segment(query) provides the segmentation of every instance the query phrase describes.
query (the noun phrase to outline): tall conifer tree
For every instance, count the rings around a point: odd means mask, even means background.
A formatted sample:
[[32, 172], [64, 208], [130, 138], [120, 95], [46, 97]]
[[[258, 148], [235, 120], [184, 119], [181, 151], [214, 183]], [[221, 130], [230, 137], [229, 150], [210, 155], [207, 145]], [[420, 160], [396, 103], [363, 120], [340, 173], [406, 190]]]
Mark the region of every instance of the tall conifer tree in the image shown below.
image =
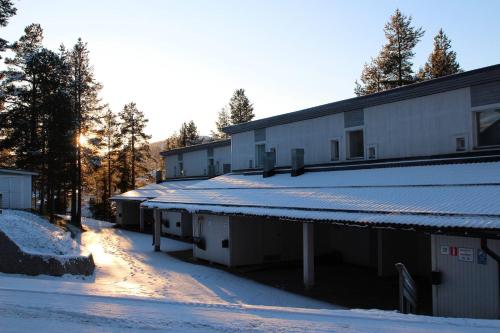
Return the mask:
[[231, 98], [229, 103], [230, 115], [232, 124], [238, 124], [248, 122], [252, 120], [255, 116], [253, 112], [253, 105], [245, 94], [245, 89], [237, 89], [233, 94]]
[[122, 165], [121, 170], [121, 177], [120, 186], [122, 191], [136, 188], [136, 179], [139, 174], [143, 174], [146, 170], [144, 164], [149, 154], [149, 146], [148, 141], [151, 137], [144, 132], [148, 121], [145, 117], [142, 111], [138, 109], [134, 102], [125, 105], [119, 116], [121, 121], [119, 135], [120, 135], [124, 145], [120, 154], [119, 159]]
[[211, 136], [215, 139], [224, 139], [228, 138], [228, 135], [222, 131], [224, 128], [231, 125], [231, 118], [229, 113], [226, 108], [222, 108], [218, 113], [218, 117], [215, 124], [216, 126], [216, 131], [211, 131]]

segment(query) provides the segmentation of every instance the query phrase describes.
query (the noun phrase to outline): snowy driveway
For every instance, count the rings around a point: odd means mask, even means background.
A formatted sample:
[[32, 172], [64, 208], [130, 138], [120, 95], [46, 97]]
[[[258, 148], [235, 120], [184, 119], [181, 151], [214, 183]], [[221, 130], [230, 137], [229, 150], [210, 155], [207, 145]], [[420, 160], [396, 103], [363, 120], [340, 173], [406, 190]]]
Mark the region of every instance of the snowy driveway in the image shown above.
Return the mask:
[[[150, 236], [132, 232], [114, 229], [108, 223], [87, 219], [88, 232], [84, 233], [82, 241], [93, 253], [97, 268], [94, 277], [82, 280], [71, 277], [58, 278], [0, 275], [0, 332], [21, 332], [35, 330], [39, 332], [113, 332], [163, 330], [197, 332], [226, 331], [276, 331], [291, 332], [295, 331], [338, 332], [500, 332], [500, 321], [489, 321], [406, 316], [391, 312], [351, 310], [335, 310], [334, 306], [259, 284], [210, 267], [195, 265], [178, 260], [163, 253], [153, 253]], [[164, 238], [162, 250], [169, 251], [187, 249], [190, 245]]]

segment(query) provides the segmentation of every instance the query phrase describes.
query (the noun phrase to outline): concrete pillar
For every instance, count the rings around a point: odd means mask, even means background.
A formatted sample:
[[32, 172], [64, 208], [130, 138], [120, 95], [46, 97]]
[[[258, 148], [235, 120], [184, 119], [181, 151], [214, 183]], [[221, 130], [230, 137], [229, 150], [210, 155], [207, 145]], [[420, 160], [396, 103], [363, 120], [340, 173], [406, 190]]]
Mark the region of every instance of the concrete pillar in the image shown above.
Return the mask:
[[158, 209], [154, 209], [154, 248], [155, 252], [159, 252], [160, 251], [161, 241], [161, 215], [160, 217], [161, 211]]
[[140, 232], [143, 232], [144, 230], [144, 207], [140, 206], [139, 219], [140, 228]]
[[305, 288], [309, 289], [313, 287], [315, 278], [314, 277], [314, 223], [303, 223], [303, 277]]
[[384, 275], [384, 271], [383, 267], [384, 263], [383, 252], [383, 230], [379, 229], [377, 231], [377, 272], [379, 277], [381, 277]]

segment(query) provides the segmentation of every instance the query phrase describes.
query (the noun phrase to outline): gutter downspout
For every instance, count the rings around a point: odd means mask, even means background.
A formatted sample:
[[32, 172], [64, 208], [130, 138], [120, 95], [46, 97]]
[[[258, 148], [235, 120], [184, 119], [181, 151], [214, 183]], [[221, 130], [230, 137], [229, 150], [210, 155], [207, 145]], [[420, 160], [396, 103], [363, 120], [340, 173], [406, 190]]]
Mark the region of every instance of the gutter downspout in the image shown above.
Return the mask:
[[492, 249], [488, 247], [487, 240], [487, 238], [483, 237], [481, 239], [481, 249], [488, 255], [494, 259], [497, 263], [497, 267], [498, 275], [497, 273], [498, 287], [498, 305], [499, 309], [496, 311], [499, 311], [497, 318], [500, 318], [500, 255], [496, 254]]

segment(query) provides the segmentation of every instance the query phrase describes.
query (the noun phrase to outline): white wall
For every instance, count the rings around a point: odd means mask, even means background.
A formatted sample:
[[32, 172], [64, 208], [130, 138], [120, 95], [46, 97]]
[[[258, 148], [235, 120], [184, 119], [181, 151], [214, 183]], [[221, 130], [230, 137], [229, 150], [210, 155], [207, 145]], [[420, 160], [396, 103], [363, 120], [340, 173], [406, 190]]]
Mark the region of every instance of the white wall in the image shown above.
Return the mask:
[[[480, 264], [478, 260], [478, 252], [481, 248], [479, 238], [456, 237], [437, 235], [432, 235], [432, 260], [433, 270], [442, 272], [442, 284], [433, 287], [433, 309], [434, 315], [441, 316], [499, 319], [499, 308], [498, 273], [496, 260], [488, 256], [485, 264]], [[453, 256], [449, 254], [441, 254], [441, 246], [471, 249], [473, 254], [472, 261], [462, 261], [459, 256]], [[500, 255], [500, 240], [488, 240], [489, 247], [496, 253]]]
[[[470, 149], [473, 141], [472, 116], [469, 87], [457, 90], [372, 107], [364, 109], [364, 123], [365, 151], [371, 143], [377, 146], [377, 154], [379, 159], [431, 155], [436, 154], [455, 153], [454, 135], [466, 134]], [[330, 149], [330, 140], [338, 138], [340, 142], [340, 161], [346, 160], [346, 132], [344, 126], [344, 114], [341, 113], [282, 125], [273, 126], [266, 129], [266, 151], [273, 147], [277, 149], [277, 166], [290, 166], [291, 148], [305, 148], [305, 164], [318, 164], [331, 162]], [[233, 170], [245, 169], [249, 168], [249, 160], [255, 160], [255, 152], [254, 131], [248, 131], [232, 135], [232, 160]]]
[[[161, 211], [162, 217], [162, 232], [182, 237], [187, 237], [192, 236], [192, 215], [187, 213], [183, 213], [171, 211]], [[163, 221], [169, 220], [168, 228]]]
[[222, 241], [229, 238], [229, 217], [225, 216], [221, 216], [201, 214], [193, 214], [193, 237], [201, 237], [205, 239], [207, 249], [203, 250], [194, 245], [193, 246], [193, 253], [194, 257], [228, 266], [230, 266], [230, 255], [229, 248], [222, 248]]
[[31, 203], [32, 187], [32, 175], [24, 175], [2, 174], [0, 172], [0, 192], [2, 195], [2, 203], [1, 207], [5, 208], [18, 209], [30, 209], [32, 205]]
[[133, 201], [119, 200], [121, 201], [116, 201], [117, 213], [116, 219], [116, 223], [123, 225], [139, 225], [140, 211], [140, 201]]
[[[227, 146], [218, 147], [214, 148], [214, 164], [216, 167], [215, 171], [217, 175], [219, 175], [223, 174], [223, 165], [226, 164], [231, 164], [231, 145], [227, 145]], [[219, 165], [219, 168], [217, 168], [217, 165]]]

